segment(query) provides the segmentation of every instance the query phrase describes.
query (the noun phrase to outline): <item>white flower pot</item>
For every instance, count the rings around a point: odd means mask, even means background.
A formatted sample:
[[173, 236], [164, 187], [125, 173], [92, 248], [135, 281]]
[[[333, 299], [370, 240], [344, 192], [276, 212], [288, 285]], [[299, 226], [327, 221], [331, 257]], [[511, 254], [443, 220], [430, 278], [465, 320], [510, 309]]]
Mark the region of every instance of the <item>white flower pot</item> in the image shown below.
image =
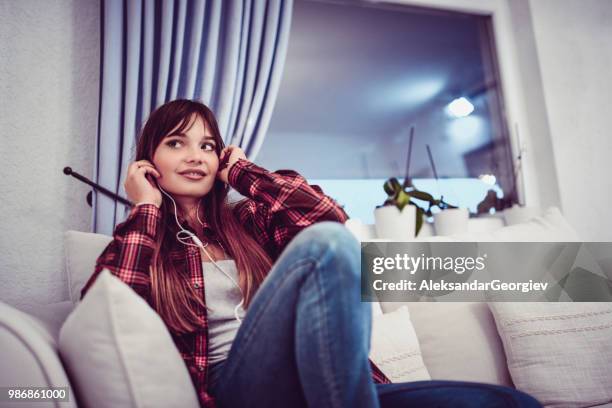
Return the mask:
[[468, 231], [469, 210], [462, 208], [458, 208], [456, 209], [445, 209], [434, 215], [434, 225], [437, 236], [447, 236], [464, 233]]
[[395, 205], [389, 205], [374, 209], [374, 213], [376, 233], [378, 238], [399, 241], [410, 241], [415, 239], [416, 221], [416, 208], [412, 205], [406, 205], [401, 212]]

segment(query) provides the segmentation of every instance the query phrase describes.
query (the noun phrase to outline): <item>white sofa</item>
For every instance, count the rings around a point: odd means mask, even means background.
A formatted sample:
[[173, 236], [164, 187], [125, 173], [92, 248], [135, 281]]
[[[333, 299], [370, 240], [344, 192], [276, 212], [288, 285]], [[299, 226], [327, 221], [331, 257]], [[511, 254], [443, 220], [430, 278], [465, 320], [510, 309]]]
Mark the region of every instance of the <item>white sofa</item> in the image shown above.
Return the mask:
[[[431, 379], [474, 381], [517, 387], [534, 395], [548, 406], [565, 407], [591, 406], [612, 407], [612, 304], [565, 304], [565, 310], [550, 310], [550, 316], [543, 319], [545, 323], [575, 325], [564, 331], [576, 333], [576, 326], [585, 323], [591, 330], [577, 330], [588, 337], [572, 338], [567, 356], [571, 361], [559, 368], [555, 366], [560, 358], [558, 349], [551, 350], [555, 355], [542, 358], [548, 351], [538, 349], [535, 356], [531, 345], [517, 344], [513, 335], [504, 325], [510, 313], [528, 313], [509, 309], [496, 309], [485, 303], [453, 303], [390, 303], [374, 304], [374, 325], [371, 356], [394, 381], [411, 381]], [[80, 289], [93, 269], [94, 260], [111, 238], [103, 235], [68, 231], [66, 235], [66, 280], [71, 298], [55, 304], [32, 306], [20, 311], [0, 301], [0, 359], [2, 366], [0, 373], [0, 386], [66, 386], [78, 388], [79, 378], [70, 378], [64, 367], [66, 363], [59, 354], [59, 333], [66, 319], [75, 309]], [[574, 241], [578, 238], [556, 209], [550, 209], [542, 215], [523, 224], [492, 231], [481, 231], [453, 238], [458, 240], [547, 241]], [[76, 398], [67, 402], [49, 403], [45, 406], [77, 407]], [[611, 265], [610, 255], [602, 254], [598, 260], [603, 267]], [[75, 394], [83, 407], [87, 390], [82, 389]], [[23, 402], [0, 402], [0, 406], [24, 407]], [[538, 375], [550, 376], [551, 372], [558, 374], [544, 385]], [[539, 372], [529, 372], [529, 365], [545, 364]], [[579, 315], [585, 319], [564, 318], [571, 315]], [[574, 309], [577, 313], [568, 313], [567, 306]], [[569, 382], [577, 383], [575, 390]]]
[[[0, 385], [6, 387], [72, 387], [59, 355], [57, 343], [60, 328], [66, 318], [74, 307], [70, 300], [49, 305], [33, 306], [28, 308], [28, 312], [18, 310], [0, 301], [0, 358], [2, 365], [0, 372]], [[68, 402], [54, 403], [36, 403], [40, 406], [67, 407], [78, 407], [73, 397]], [[24, 402], [16, 402], [0, 401], [0, 407], [25, 407]]]

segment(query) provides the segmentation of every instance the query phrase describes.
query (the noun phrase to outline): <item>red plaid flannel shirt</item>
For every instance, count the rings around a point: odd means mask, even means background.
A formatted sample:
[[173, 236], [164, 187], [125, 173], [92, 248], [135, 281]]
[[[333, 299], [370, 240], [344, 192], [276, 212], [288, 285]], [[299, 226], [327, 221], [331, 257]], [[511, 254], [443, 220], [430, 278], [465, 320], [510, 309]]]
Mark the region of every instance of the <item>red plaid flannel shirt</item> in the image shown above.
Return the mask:
[[[320, 221], [330, 221], [345, 222], [348, 217], [342, 209], [316, 185], [309, 185], [303, 177], [294, 171], [286, 170], [271, 172], [241, 158], [230, 170], [228, 177], [229, 184], [247, 198], [236, 205], [234, 211], [243, 226], [262, 246], [274, 262], [294, 236], [306, 227]], [[160, 210], [152, 203], [134, 207], [126, 220], [115, 227], [114, 239], [98, 258], [94, 273], [82, 290], [81, 298], [85, 295], [101, 271], [105, 268], [129, 285], [151, 305], [149, 270], [157, 228], [161, 220]], [[202, 308], [198, 312], [205, 322], [201, 330], [193, 333], [170, 333], [188, 369], [197, 392], [201, 407], [215, 407], [214, 399], [207, 393], [208, 355], [208, 326], [206, 318], [206, 309]], [[187, 271], [191, 284], [204, 299], [204, 285], [200, 252], [197, 248], [183, 245], [175, 240], [175, 247], [168, 253], [178, 271]], [[388, 378], [371, 362], [375, 383], [389, 383]], [[183, 219], [180, 223], [187, 229], [195, 232]], [[204, 228], [210, 233], [214, 233], [205, 223]]]

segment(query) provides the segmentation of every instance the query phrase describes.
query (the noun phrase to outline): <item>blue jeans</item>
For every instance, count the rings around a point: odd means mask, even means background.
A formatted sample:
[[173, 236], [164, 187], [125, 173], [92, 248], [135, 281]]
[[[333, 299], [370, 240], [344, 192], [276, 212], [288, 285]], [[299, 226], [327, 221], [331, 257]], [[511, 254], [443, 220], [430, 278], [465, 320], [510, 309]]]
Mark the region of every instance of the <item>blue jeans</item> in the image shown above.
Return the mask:
[[508, 387], [455, 381], [425, 381], [389, 384], [374, 384], [368, 360], [371, 325], [371, 304], [360, 301], [360, 244], [340, 223], [322, 222], [302, 230], [290, 243], [276, 262], [253, 299], [234, 340], [228, 358], [211, 371], [218, 380], [210, 389], [220, 407], [411, 407], [541, 407], [539, 403], [528, 395]]

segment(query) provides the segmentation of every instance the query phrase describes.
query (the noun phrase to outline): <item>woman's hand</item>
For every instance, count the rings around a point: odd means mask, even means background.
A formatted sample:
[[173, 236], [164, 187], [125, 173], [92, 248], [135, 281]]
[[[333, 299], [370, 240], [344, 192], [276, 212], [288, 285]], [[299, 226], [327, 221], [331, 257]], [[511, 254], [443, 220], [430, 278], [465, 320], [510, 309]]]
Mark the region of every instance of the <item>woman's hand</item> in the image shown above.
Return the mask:
[[160, 178], [161, 174], [157, 171], [152, 163], [146, 160], [134, 161], [129, 165], [126, 179], [124, 185], [129, 200], [135, 204], [144, 203], [152, 203], [160, 207], [162, 202], [161, 192], [152, 177]]
[[222, 181], [228, 185], [228, 177], [229, 171], [234, 164], [240, 159], [247, 159], [245, 154], [243, 150], [239, 147], [234, 145], [229, 145], [222, 150], [220, 156], [219, 169], [218, 167], [217, 177]]

